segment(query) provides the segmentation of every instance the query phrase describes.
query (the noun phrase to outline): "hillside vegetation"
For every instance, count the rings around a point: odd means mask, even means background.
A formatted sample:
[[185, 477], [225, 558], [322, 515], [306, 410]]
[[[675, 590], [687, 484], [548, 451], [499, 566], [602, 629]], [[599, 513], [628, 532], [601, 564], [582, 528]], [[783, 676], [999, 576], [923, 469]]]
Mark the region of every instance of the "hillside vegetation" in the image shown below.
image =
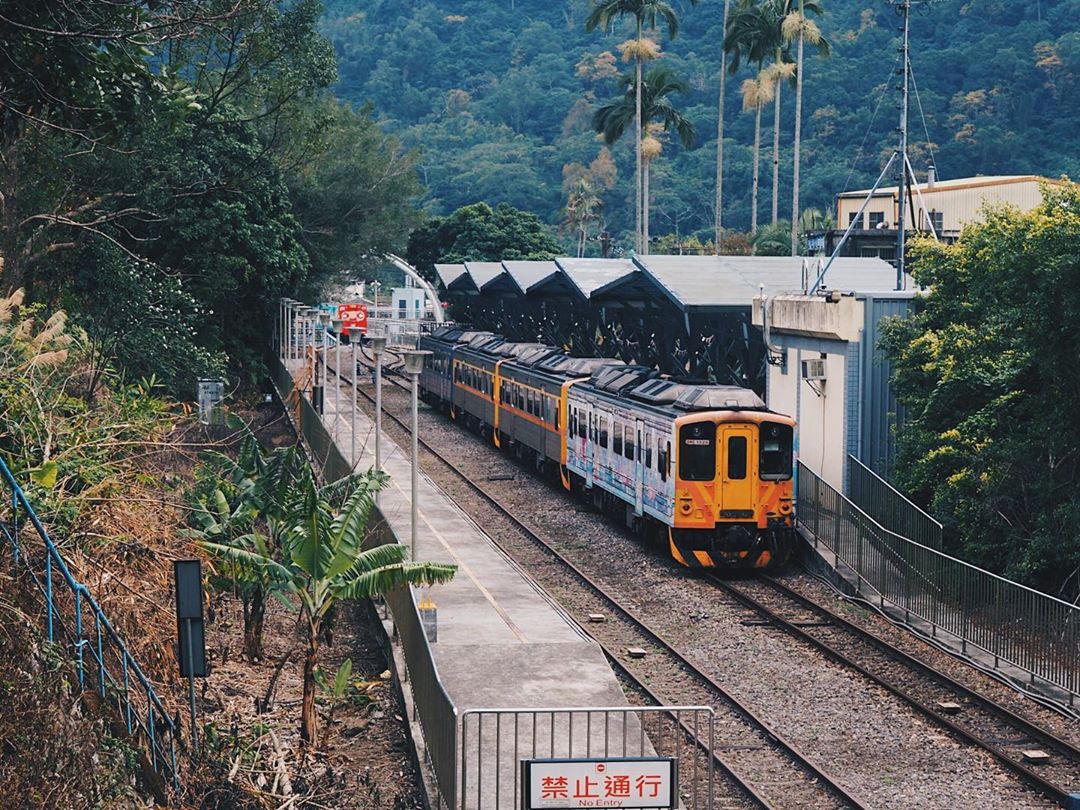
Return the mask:
[[[590, 125], [596, 107], [620, 93], [616, 77], [632, 68], [621, 60], [617, 46], [633, 34], [632, 22], [623, 20], [611, 34], [584, 31], [590, 0], [327, 0], [321, 26], [337, 52], [340, 76], [334, 92], [353, 104], [373, 103], [379, 119], [408, 146], [422, 148], [419, 169], [430, 211], [443, 215], [472, 202], [507, 203], [536, 213], [552, 225], [562, 222], [575, 180], [588, 173], [601, 193], [605, 223], [627, 248], [633, 228], [633, 137], [623, 138], [607, 152]], [[921, 174], [933, 158], [941, 178], [983, 174], [1080, 175], [1080, 91], [1080, 0], [1025, 2], [944, 0], [912, 16], [913, 67], [920, 98], [912, 101], [913, 164]], [[894, 67], [898, 67], [899, 19], [885, 0], [825, 0], [818, 23], [833, 52], [827, 59], [808, 52], [805, 74], [801, 187], [804, 207], [828, 208], [837, 192], [871, 185], [893, 146], [897, 121]], [[668, 135], [652, 170], [652, 233], [712, 236], [718, 98], [723, 0], [702, 0], [696, 6], [675, 1], [681, 24], [675, 40], [658, 30], [663, 64], [690, 87], [672, 98], [693, 123], [697, 137], [688, 149]], [[749, 229], [754, 119], [741, 109], [740, 82], [754, 73], [745, 65], [727, 84], [724, 223], [728, 228]], [[782, 91], [780, 217], [790, 217], [794, 90]], [[770, 222], [772, 104], [764, 112], [759, 220]]]

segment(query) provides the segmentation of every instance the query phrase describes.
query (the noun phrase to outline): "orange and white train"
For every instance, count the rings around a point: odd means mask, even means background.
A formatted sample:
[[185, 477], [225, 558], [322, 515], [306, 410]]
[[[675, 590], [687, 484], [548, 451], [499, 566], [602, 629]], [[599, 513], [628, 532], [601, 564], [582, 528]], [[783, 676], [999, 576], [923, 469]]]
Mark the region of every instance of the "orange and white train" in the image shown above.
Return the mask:
[[682, 382], [660, 375], [656, 370], [603, 358], [575, 358], [543, 344], [509, 342], [491, 333], [445, 327], [421, 340], [420, 347], [434, 353], [419, 379], [426, 400], [519, 457], [560, 478], [563, 486], [617, 517], [646, 540], [658, 544], [685, 566], [745, 569], [779, 568], [789, 559], [794, 549], [793, 456], [794, 419], [770, 411], [755, 393], [745, 388]]

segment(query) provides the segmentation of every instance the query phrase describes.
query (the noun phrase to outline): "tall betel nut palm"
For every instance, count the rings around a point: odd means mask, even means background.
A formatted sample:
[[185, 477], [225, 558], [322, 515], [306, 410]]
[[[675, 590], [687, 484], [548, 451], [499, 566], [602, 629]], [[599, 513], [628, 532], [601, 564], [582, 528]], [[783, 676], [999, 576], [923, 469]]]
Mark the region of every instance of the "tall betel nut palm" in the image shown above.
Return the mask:
[[[721, 64], [719, 80], [718, 124], [717, 137], [715, 221], [714, 251], [717, 256], [722, 253], [723, 227], [723, 179], [724, 157], [724, 133], [726, 101], [727, 53], [721, 42]], [[730, 8], [730, 0], [724, 0], [722, 31], [726, 32], [728, 24]]]
[[292, 494], [281, 558], [277, 559], [254, 549], [203, 542], [204, 547], [234, 563], [266, 571], [276, 591], [284, 598], [297, 600], [308, 643], [303, 669], [303, 693], [300, 737], [305, 747], [315, 744], [317, 729], [315, 701], [319, 643], [325, 621], [338, 600], [371, 598], [408, 585], [429, 586], [450, 580], [457, 568], [450, 564], [406, 562], [409, 548], [397, 543], [364, 548], [374, 495], [388, 480], [383, 473], [370, 471], [319, 487], [307, 465]]
[[796, 100], [793, 157], [793, 188], [791, 249], [794, 257], [798, 252], [798, 230], [800, 219], [800, 179], [802, 102], [804, 75], [804, 45], [808, 44], [818, 49], [819, 54], [826, 57], [830, 55], [830, 47], [816, 24], [806, 17], [809, 12], [821, 17], [823, 10], [820, 3], [813, 0], [799, 0], [798, 10], [789, 10], [782, 23], [782, 36], [789, 43], [797, 40], [796, 63]]
[[[693, 143], [695, 132], [692, 122], [673, 106], [670, 96], [674, 93], [688, 93], [689, 85], [678, 79], [668, 66], [656, 65], [646, 72], [641, 83], [637, 83], [633, 75], [627, 74], [620, 77], [620, 84], [624, 89], [623, 95], [599, 107], [594, 114], [593, 126], [609, 144], [621, 137], [627, 127], [638, 120], [638, 108], [645, 130], [641, 148], [643, 167], [643, 188], [645, 199], [643, 215], [644, 235], [648, 235], [649, 208], [648, 193], [651, 162], [663, 152], [660, 138], [664, 133], [674, 132], [685, 148]], [[639, 101], [637, 90], [641, 91]]]
[[[636, 251], [646, 254], [648, 249], [643, 223], [644, 202], [643, 187], [644, 182], [642, 144], [643, 134], [643, 121], [641, 113], [643, 64], [646, 59], [649, 46], [643, 43], [643, 32], [646, 25], [652, 30], [656, 30], [658, 20], [662, 20], [671, 39], [677, 35], [679, 24], [678, 17], [673, 7], [662, 0], [597, 0], [585, 22], [585, 31], [590, 32], [599, 29], [609, 32], [617, 21], [625, 17], [631, 17], [635, 23], [635, 47], [623, 53], [631, 53], [635, 62], [635, 93], [636, 97], [635, 136], [635, 228]], [[688, 0], [691, 5], [696, 5], [697, 0]]]
[[758, 193], [760, 173], [760, 132], [762, 107], [774, 99], [776, 77], [764, 72], [765, 59], [775, 58], [777, 44], [779, 39], [778, 15], [774, 14], [775, 8], [774, 0], [759, 3], [754, 0], [741, 0], [729, 19], [725, 32], [723, 49], [731, 57], [727, 71], [734, 76], [744, 60], [758, 69], [756, 78], [744, 80], [741, 87], [744, 111], [755, 111], [755, 137], [752, 191], [751, 232], [757, 230], [758, 212]]

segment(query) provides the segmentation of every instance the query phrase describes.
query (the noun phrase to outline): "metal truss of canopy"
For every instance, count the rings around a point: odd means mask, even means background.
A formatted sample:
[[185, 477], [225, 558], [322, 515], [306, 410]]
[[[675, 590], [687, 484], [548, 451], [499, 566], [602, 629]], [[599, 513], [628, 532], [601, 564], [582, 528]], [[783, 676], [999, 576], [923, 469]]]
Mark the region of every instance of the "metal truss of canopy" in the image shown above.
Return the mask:
[[[763, 394], [767, 354], [760, 330], [752, 324], [751, 309], [755, 296], [802, 290], [815, 278], [816, 261], [785, 257], [682, 256], [652, 255], [625, 259], [563, 258], [547, 261], [466, 262], [462, 265], [438, 265], [436, 269], [448, 296], [457, 297], [459, 318], [478, 328], [499, 332], [512, 340], [541, 341], [562, 347], [575, 354], [611, 356], [655, 367], [670, 374], [750, 387]], [[828, 277], [832, 289], [868, 291], [893, 289], [896, 274], [891, 265], [876, 258], [836, 259]]]

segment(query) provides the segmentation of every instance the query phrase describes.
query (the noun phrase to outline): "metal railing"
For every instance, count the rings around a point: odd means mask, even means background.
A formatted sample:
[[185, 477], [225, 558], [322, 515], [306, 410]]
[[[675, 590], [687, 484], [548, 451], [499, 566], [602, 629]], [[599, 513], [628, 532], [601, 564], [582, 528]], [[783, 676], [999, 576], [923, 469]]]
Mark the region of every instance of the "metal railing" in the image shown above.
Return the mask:
[[[433, 654], [422, 625], [415, 599], [415, 588], [396, 590], [386, 595], [385, 600], [390, 608], [405, 656], [408, 680], [411, 684], [416, 716], [422, 727], [429, 757], [436, 778], [440, 798], [447, 808], [455, 808], [457, 748], [457, 710], [438, 674]], [[297, 390], [299, 423], [295, 427], [302, 438], [314, 463], [319, 467], [324, 481], [334, 481], [350, 473], [351, 467], [337, 447], [310, 401]], [[294, 390], [293, 376], [277, 357], [270, 360], [275, 383], [283, 402], [289, 402]], [[399, 539], [375, 507], [376, 521], [372, 540], [377, 543], [398, 543]]]
[[4, 512], [10, 502], [10, 513], [0, 516], [0, 545], [11, 549], [13, 567], [16, 573], [22, 568], [42, 596], [45, 609], [45, 634], [48, 642], [68, 652], [75, 663], [80, 689], [94, 689], [105, 702], [117, 710], [130, 737], [146, 750], [150, 766], [166, 783], [180, 789], [175, 750], [180, 731], [166, 711], [154, 688], [103, 611], [86, 586], [77, 581], [8, 466], [0, 458], [0, 472], [11, 493], [11, 501], [5, 501]]
[[1072, 706], [1080, 705], [1080, 606], [1073, 605], [986, 571], [911, 540], [885, 528], [800, 462], [798, 466], [798, 514], [800, 524], [836, 555], [838, 562], [850, 568], [860, 595], [902, 611], [904, 620], [918, 628], [921, 619], [931, 636], [950, 635], [959, 640], [959, 652], [1017, 682], [1048, 685], [1058, 701]]
[[934, 549], [941, 550], [943, 546], [943, 529], [941, 524], [858, 459], [848, 454], [848, 483], [847, 496], [858, 507], [882, 526], [906, 538]]
[[672, 756], [679, 762], [678, 773], [680, 805], [685, 810], [708, 810], [713, 807], [715, 791], [713, 758], [707, 753], [715, 750], [714, 709], [702, 706], [628, 706], [604, 708], [469, 709], [461, 714], [460, 810], [496, 810], [522, 806], [519, 775], [522, 759], [655, 757]]
[[368, 335], [379, 335], [388, 337], [388, 345], [415, 348], [419, 336], [429, 334], [446, 324], [427, 319], [420, 319], [368, 318]]

